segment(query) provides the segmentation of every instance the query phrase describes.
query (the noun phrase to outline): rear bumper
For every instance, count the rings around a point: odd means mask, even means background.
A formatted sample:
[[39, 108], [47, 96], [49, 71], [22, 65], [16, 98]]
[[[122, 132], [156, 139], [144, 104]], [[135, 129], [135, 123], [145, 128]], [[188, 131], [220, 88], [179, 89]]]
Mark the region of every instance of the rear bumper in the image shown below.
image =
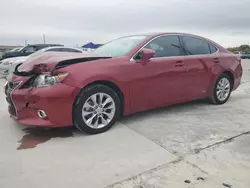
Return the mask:
[[240, 86], [243, 73], [243, 70], [241, 64], [239, 64], [235, 70], [234, 75], [234, 83], [233, 90], [235, 90]]
[[[13, 109], [9, 108], [9, 112], [12, 118], [21, 124], [32, 126], [54, 127], [71, 126], [72, 124], [72, 109], [73, 103], [78, 92], [78, 88], [77, 88], [63, 84], [56, 84], [56, 85], [48, 87], [41, 88], [37, 88], [19, 89], [21, 85], [16, 88], [11, 92], [10, 97], [17, 113], [13, 113]], [[43, 110], [46, 114], [47, 118], [41, 118], [38, 114], [38, 110]]]

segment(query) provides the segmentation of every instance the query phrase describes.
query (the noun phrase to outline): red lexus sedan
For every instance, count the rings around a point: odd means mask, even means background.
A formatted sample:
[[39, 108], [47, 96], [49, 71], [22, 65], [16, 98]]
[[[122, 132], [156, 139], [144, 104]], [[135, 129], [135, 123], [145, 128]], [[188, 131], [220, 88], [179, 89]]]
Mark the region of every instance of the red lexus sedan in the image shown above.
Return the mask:
[[150, 34], [127, 36], [114, 40], [87, 54], [81, 55], [47, 53], [29, 60], [25, 63], [17, 66], [11, 79], [7, 83], [5, 87], [6, 98], [9, 104], [9, 114], [19, 123], [32, 126], [57, 127], [75, 125], [79, 130], [92, 134], [100, 133], [108, 130], [121, 116], [173, 104], [197, 99], [208, 98], [215, 104], [223, 104], [229, 99], [231, 92], [240, 85], [242, 73], [241, 59], [218, 44], [208, 39], [189, 34], [177, 33], [160, 33], [156, 34]]

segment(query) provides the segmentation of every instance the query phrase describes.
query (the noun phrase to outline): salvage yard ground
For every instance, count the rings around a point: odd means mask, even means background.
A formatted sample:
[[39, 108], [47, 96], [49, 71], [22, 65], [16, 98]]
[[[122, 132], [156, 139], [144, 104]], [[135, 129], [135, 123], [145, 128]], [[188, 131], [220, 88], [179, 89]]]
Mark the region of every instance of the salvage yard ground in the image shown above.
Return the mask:
[[106, 187], [121, 188], [182, 188], [186, 187], [203, 188], [231, 187], [244, 188], [250, 187], [250, 115], [250, 60], [242, 60], [244, 70], [242, 84], [232, 95], [230, 100], [222, 106], [215, 106], [202, 101], [194, 102], [172, 106], [138, 114], [123, 118], [109, 131], [105, 133], [91, 136], [83, 134], [72, 128], [47, 129], [29, 128], [19, 125], [9, 118], [3, 90], [4, 80], [0, 80], [0, 150], [0, 188], [102, 188]]

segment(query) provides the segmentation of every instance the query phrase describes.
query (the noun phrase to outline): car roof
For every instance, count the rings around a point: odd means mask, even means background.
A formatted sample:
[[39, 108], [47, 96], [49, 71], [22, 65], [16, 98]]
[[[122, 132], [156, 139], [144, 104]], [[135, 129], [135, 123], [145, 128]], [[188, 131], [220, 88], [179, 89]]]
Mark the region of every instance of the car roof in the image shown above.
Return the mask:
[[26, 46], [62, 46], [64, 45], [58, 44], [29, 44]]
[[85, 51], [83, 49], [75, 47], [59, 46], [51, 46], [44, 49], [48, 49], [61, 48], [68, 48], [77, 50], [81, 51]]
[[127, 35], [130, 36], [148, 36], [153, 37], [163, 35], [169, 35], [167, 34], [171, 35], [175, 35], [173, 34], [178, 35], [186, 35], [199, 37], [204, 38], [204, 37], [197, 35], [188, 33], [180, 32], [150, 32], [148, 33], [142, 33], [131, 35]]

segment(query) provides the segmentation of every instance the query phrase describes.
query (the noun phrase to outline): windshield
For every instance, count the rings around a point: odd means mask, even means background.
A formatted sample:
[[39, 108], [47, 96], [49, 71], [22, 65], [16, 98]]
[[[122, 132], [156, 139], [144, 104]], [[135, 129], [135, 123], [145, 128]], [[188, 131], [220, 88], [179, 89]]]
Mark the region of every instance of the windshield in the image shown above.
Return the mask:
[[112, 41], [103, 45], [92, 52], [90, 52], [91, 54], [99, 56], [112, 57], [117, 57], [126, 55], [129, 52], [133, 49], [144, 40], [145, 40], [147, 36], [131, 36], [127, 37], [123, 37]]

